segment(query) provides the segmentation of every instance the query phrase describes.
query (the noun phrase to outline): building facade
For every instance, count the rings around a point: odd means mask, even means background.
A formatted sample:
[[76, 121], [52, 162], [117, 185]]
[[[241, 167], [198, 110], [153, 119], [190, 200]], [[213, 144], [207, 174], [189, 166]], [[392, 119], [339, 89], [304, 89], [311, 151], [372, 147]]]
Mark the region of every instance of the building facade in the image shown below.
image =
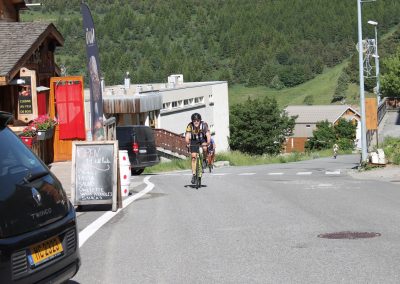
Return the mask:
[[353, 108], [347, 105], [315, 105], [311, 106], [305, 105], [295, 105], [289, 106], [285, 109], [289, 116], [297, 116], [295, 123], [295, 127], [292, 136], [287, 138], [287, 141], [285, 145], [285, 152], [289, 153], [295, 151], [300, 152], [304, 152], [305, 148], [305, 144], [309, 138], [313, 137], [313, 131], [316, 130], [316, 125], [318, 122], [326, 120], [332, 124], [336, 124], [340, 118], [352, 121], [357, 124], [355, 144], [355, 148], [361, 148], [361, 122], [360, 114]]
[[[201, 114], [203, 120], [208, 123], [212, 136], [217, 146], [218, 151], [229, 151], [229, 145], [228, 141], [229, 133], [229, 115], [228, 92], [228, 85], [226, 81], [197, 82], [184, 82], [182, 74], [168, 76], [168, 83], [140, 84], [135, 84], [131, 85], [128, 78], [125, 79], [125, 84], [113, 86], [104, 87], [103, 92], [104, 112], [110, 115], [116, 114], [117, 118], [117, 125], [138, 124], [147, 125], [154, 128], [161, 128], [183, 136], [187, 125], [190, 121], [191, 114], [197, 112]], [[109, 107], [110, 101], [114, 101], [112, 105], [120, 104], [126, 107], [122, 110], [117, 111]], [[85, 96], [88, 104], [89, 100], [89, 90], [85, 90]]]

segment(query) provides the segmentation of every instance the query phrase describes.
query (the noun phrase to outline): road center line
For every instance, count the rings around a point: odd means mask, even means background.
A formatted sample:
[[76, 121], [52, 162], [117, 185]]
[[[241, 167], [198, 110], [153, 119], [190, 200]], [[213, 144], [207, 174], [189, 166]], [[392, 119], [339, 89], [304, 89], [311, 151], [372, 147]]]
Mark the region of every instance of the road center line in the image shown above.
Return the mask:
[[326, 171], [325, 174], [330, 175], [340, 175], [340, 170], [335, 170], [337, 171]]
[[105, 213], [89, 225], [79, 233], [79, 247], [83, 246], [84, 243], [93, 235], [105, 224], [131, 203], [149, 192], [154, 188], [154, 184], [148, 181], [152, 176], [148, 176], [144, 178], [144, 183], [147, 184], [146, 188], [139, 192], [127, 198], [122, 202], [123, 206], [115, 212], [109, 211]]
[[268, 173], [268, 175], [283, 175], [283, 173], [282, 172], [279, 172], [275, 173]]
[[238, 175], [242, 176], [247, 176], [254, 175], [257, 173], [242, 173]]
[[311, 172], [300, 172], [296, 173], [296, 175], [310, 175], [313, 173]]

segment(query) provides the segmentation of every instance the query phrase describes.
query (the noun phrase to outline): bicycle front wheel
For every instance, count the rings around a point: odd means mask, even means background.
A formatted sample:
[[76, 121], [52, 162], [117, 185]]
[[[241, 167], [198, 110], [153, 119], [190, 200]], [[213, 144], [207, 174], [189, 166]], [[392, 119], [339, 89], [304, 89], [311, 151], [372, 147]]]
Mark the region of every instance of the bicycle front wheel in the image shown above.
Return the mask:
[[196, 189], [200, 188], [201, 186], [201, 177], [198, 177], [196, 181]]

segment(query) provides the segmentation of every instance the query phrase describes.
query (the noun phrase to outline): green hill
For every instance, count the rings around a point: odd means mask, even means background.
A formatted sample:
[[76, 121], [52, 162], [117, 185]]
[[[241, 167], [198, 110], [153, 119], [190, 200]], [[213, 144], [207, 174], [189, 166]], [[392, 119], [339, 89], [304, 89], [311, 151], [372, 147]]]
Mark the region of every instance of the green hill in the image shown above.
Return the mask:
[[[169, 74], [183, 73], [185, 81], [227, 80], [231, 88], [230, 104], [239, 102], [249, 96], [267, 95], [276, 97], [280, 105], [308, 102], [314, 104], [330, 102], [342, 72], [348, 72], [352, 84], [358, 83], [354, 60], [355, 46], [357, 39], [357, 8], [356, 1], [337, 0], [267, 1], [209, 0], [180, 0], [158, 1], [132, 0], [87, 0], [94, 19], [100, 54], [100, 66], [107, 85], [122, 83], [126, 71], [130, 72], [133, 83], [165, 82]], [[85, 43], [81, 16], [79, 11], [81, 0], [42, 0], [42, 6], [25, 12], [21, 15], [24, 21], [41, 20], [52, 21], [65, 37], [65, 46], [57, 50], [56, 59], [57, 63], [66, 67], [67, 75], [86, 74], [86, 62]], [[364, 36], [373, 37], [373, 27], [366, 24], [368, 18], [379, 22], [380, 34], [396, 33], [394, 27], [399, 23], [400, 5], [399, 0], [381, 0], [363, 4]], [[346, 102], [357, 101], [356, 88], [350, 85]], [[349, 68], [345, 67], [350, 57]]]

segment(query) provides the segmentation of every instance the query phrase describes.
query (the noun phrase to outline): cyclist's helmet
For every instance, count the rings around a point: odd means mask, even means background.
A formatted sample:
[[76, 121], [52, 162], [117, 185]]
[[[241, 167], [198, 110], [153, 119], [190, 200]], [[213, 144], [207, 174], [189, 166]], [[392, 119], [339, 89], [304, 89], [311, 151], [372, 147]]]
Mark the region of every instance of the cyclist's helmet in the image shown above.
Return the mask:
[[192, 122], [193, 121], [196, 120], [200, 120], [201, 122], [201, 115], [198, 113], [193, 113], [191, 117]]

